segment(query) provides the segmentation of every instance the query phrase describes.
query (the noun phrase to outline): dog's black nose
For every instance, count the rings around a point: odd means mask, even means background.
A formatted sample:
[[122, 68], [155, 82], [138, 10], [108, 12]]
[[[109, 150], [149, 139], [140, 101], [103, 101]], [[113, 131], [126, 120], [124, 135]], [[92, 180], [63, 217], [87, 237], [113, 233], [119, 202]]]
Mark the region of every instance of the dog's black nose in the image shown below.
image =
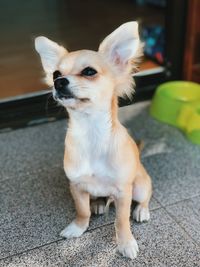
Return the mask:
[[69, 83], [69, 80], [65, 78], [59, 78], [61, 79], [56, 79], [54, 83], [55, 89], [58, 90], [58, 91], [63, 89], [67, 87]]
[[70, 98], [74, 97], [72, 93], [70, 91], [68, 87], [69, 83], [69, 80], [66, 78], [59, 78], [54, 81], [54, 86], [56, 90], [57, 96], [60, 98], [64, 97], [66, 98]]

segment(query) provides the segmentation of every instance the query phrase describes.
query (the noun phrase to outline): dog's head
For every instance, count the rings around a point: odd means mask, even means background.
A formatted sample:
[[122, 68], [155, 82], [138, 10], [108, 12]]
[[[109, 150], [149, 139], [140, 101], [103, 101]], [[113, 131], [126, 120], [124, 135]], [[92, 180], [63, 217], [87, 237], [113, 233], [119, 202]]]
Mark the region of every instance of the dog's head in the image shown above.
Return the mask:
[[122, 25], [104, 39], [97, 52], [89, 50], [82, 50], [73, 52], [69, 52], [63, 47], [45, 37], [37, 37], [35, 40], [35, 48], [40, 55], [43, 67], [46, 74], [46, 83], [51, 86], [53, 86], [53, 92], [54, 98], [58, 100], [61, 104], [68, 108], [77, 109], [100, 108], [109, 104], [113, 96], [130, 96], [133, 90], [133, 84], [132, 71], [138, 59], [141, 55], [141, 45], [138, 32], [138, 22], [129, 22]]

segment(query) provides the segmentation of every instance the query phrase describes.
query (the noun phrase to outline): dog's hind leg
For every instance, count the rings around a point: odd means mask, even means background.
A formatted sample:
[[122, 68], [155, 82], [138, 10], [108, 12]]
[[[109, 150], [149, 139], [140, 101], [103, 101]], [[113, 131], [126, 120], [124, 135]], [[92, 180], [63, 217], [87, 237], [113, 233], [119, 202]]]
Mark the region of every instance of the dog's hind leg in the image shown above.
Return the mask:
[[96, 198], [91, 197], [90, 201], [91, 213], [97, 215], [101, 215], [105, 213], [106, 211], [106, 206], [108, 199], [107, 197], [94, 197]]
[[140, 168], [138, 173], [135, 178], [133, 186], [133, 200], [139, 203], [137, 205], [133, 212], [133, 219], [134, 219], [138, 222], [142, 222], [150, 220], [149, 203], [152, 193], [152, 188], [151, 179], [142, 164], [140, 164]]

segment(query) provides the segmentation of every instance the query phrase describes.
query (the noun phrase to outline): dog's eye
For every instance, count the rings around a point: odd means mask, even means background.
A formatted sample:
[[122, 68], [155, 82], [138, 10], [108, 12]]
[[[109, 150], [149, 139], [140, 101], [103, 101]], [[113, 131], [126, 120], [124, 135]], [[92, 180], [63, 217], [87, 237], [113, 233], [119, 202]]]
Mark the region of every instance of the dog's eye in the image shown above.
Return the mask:
[[96, 74], [98, 72], [96, 70], [90, 67], [87, 67], [81, 71], [81, 75], [84, 76], [92, 76]]
[[57, 79], [57, 78], [62, 76], [61, 72], [57, 70], [53, 73], [53, 80]]

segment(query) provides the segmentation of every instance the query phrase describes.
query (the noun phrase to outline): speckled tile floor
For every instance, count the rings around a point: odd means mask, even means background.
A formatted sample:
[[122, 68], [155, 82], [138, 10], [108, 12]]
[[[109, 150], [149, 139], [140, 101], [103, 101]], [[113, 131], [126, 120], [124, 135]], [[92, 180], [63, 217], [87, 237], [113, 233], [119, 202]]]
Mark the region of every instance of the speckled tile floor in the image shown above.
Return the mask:
[[126, 260], [115, 251], [114, 232], [114, 210], [107, 216], [92, 216], [89, 230], [80, 239], [63, 240], [59, 237], [59, 233], [73, 218], [75, 213], [67, 182], [62, 167], [64, 138], [67, 125], [65, 120], [0, 134], [0, 266], [37, 267], [73, 266], [77, 267], [82, 266], [92, 267], [101, 266], [138, 266], [195, 267], [200, 266], [200, 146], [193, 145], [187, 141], [181, 132], [174, 128], [156, 121], [149, 117], [148, 112], [149, 102], [144, 102], [120, 109], [120, 119], [135, 139], [143, 139], [145, 144], [142, 154], [142, 160], [152, 177], [154, 188], [154, 193], [151, 203], [151, 221], [145, 224], [137, 224], [132, 221], [132, 229], [139, 244], [140, 252], [136, 260]]

